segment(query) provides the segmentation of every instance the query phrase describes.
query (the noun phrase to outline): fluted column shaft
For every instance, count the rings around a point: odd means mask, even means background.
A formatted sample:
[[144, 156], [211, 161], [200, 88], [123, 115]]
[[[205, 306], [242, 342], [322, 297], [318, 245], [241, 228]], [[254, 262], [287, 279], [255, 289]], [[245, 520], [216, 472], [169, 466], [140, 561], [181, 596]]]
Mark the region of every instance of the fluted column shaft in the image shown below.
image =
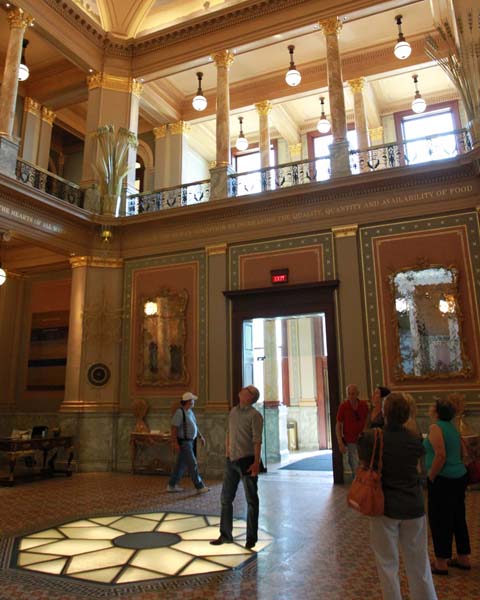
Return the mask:
[[266, 168], [270, 167], [270, 140], [269, 117], [272, 107], [271, 103], [267, 100], [255, 104], [256, 109], [259, 116], [259, 130], [260, 134], [259, 141], [260, 158], [261, 162], [261, 168]]
[[41, 122], [41, 105], [33, 99], [27, 96], [24, 100], [24, 109], [22, 131], [22, 142], [21, 155], [23, 159], [33, 164], [37, 164], [38, 149], [40, 136]]
[[33, 19], [29, 16], [21, 9], [18, 8], [8, 12], [8, 17], [10, 24], [10, 32], [0, 95], [0, 134], [12, 136], [18, 87], [18, 81], [19, 67], [21, 58], [24, 33], [27, 27], [32, 23]]
[[363, 149], [369, 147], [369, 138], [365, 106], [364, 97], [364, 88], [365, 82], [364, 78], [359, 78], [348, 81], [349, 85], [352, 91], [354, 102], [354, 111], [355, 127], [357, 136], [358, 148]]
[[38, 149], [37, 162], [38, 166], [48, 171], [50, 154], [51, 142], [53, 124], [56, 114], [45, 106], [44, 105], [41, 110], [41, 116], [40, 133]]
[[229, 84], [229, 69], [234, 59], [233, 54], [228, 50], [224, 50], [214, 54], [212, 57], [217, 67], [217, 93], [216, 116], [216, 163], [217, 167], [227, 167], [230, 163], [230, 129], [229, 125], [230, 107]]

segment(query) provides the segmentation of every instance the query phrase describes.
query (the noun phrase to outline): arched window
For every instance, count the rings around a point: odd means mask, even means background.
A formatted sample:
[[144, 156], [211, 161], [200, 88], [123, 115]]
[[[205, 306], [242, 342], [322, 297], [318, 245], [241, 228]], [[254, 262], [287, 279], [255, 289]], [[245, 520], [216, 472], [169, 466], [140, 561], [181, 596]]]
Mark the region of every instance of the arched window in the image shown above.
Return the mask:
[[142, 158], [137, 154], [136, 162], [135, 167], [135, 187], [138, 192], [141, 193], [144, 191], [144, 184], [145, 168], [144, 163]]

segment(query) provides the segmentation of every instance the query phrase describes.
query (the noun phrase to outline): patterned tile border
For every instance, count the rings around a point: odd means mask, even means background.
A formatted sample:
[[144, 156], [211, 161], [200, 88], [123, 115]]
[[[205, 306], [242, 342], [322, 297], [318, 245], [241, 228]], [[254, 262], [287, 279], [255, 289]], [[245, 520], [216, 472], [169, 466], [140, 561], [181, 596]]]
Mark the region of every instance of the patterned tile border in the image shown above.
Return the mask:
[[[469, 251], [472, 262], [474, 286], [476, 305], [480, 296], [480, 242], [478, 216], [476, 212], [467, 212], [459, 214], [443, 216], [363, 227], [360, 230], [364, 298], [367, 318], [366, 326], [369, 343], [369, 373], [371, 390], [379, 382], [383, 381], [383, 373], [381, 349], [381, 337], [379, 329], [379, 314], [377, 302], [378, 284], [373, 255], [373, 242], [376, 237], [395, 235], [414, 232], [428, 232], [456, 226], [465, 226], [467, 235]], [[426, 390], [411, 391], [422, 404], [430, 404], [441, 390], [427, 391]], [[480, 402], [480, 393], [478, 389], [466, 390], [462, 389], [467, 401], [476, 403]]]

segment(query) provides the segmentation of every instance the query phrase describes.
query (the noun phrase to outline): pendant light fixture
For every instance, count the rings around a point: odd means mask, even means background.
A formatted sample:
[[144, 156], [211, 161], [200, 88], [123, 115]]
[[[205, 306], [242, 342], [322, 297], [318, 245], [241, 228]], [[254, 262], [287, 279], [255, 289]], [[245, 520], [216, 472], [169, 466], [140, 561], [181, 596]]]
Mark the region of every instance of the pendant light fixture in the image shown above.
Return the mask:
[[294, 45], [289, 45], [288, 50], [290, 54], [290, 62], [289, 69], [285, 76], [285, 80], [288, 85], [294, 87], [300, 84], [301, 80], [301, 76], [300, 72], [296, 68], [293, 58], [293, 54], [295, 47]]
[[398, 27], [398, 38], [397, 43], [394, 48], [394, 53], [397, 58], [401, 60], [407, 59], [410, 55], [412, 50], [410, 44], [406, 41], [403, 33], [401, 28], [402, 22], [402, 15], [398, 15], [394, 18]]
[[6, 282], [7, 276], [6, 272], [5, 271], [1, 266], [1, 262], [0, 265], [0, 286], [1, 286]]
[[22, 82], [28, 79], [29, 75], [29, 69], [26, 64], [25, 55], [25, 50], [29, 43], [29, 39], [23, 39], [22, 50], [21, 61], [19, 67], [18, 76], [18, 80]]
[[329, 132], [331, 127], [329, 120], [328, 120], [324, 111], [324, 105], [325, 99], [322, 95], [322, 97], [320, 97], [321, 109], [321, 113], [319, 121], [317, 123], [317, 129], [320, 133], [325, 134]]
[[421, 113], [425, 111], [426, 107], [426, 102], [422, 97], [418, 89], [418, 75], [416, 74], [412, 76], [414, 82], [415, 88], [415, 92], [411, 107], [414, 113]]
[[203, 73], [198, 71], [196, 74], [198, 81], [198, 87], [196, 95], [192, 101], [192, 105], [195, 110], [200, 111], [204, 111], [207, 106], [207, 100], [203, 94], [201, 84]]
[[249, 143], [248, 141], [244, 135], [242, 126], [243, 122], [243, 117], [238, 117], [239, 122], [240, 126], [239, 137], [237, 138], [236, 145], [236, 149], [241, 152], [242, 152], [248, 149]]

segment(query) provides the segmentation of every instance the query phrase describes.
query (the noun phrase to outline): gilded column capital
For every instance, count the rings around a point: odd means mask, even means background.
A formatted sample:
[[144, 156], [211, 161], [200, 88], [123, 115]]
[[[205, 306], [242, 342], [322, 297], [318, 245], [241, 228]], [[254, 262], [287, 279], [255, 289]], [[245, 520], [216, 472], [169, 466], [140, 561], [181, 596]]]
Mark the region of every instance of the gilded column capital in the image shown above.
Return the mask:
[[53, 125], [53, 123], [56, 117], [56, 114], [51, 110], [48, 107], [42, 106], [41, 111], [41, 119], [50, 125]]
[[130, 93], [139, 97], [143, 90], [143, 84], [135, 79], [130, 77], [125, 77], [113, 75], [101, 72], [91, 74], [87, 78], [88, 89], [91, 90], [98, 88], [121, 92]]
[[266, 100], [254, 104], [259, 115], [267, 115], [271, 112], [272, 108], [272, 105], [270, 101]]
[[360, 78], [352, 79], [348, 81], [348, 84], [354, 93], [363, 91], [365, 84], [365, 78], [361, 77]]
[[[383, 136], [384, 130], [383, 126], [379, 126], [381, 127], [374, 128], [370, 128], [369, 131], [369, 135], [371, 143], [374, 145], [383, 143]], [[375, 142], [376, 144], [373, 143]]]
[[92, 256], [72, 256], [69, 260], [72, 269], [76, 268], [85, 267], [110, 268], [123, 268], [123, 259], [117, 258], [96, 257]]
[[325, 36], [334, 35], [338, 36], [338, 35], [342, 28], [342, 22], [336, 17], [333, 17], [325, 19], [319, 21], [319, 25], [321, 29]]
[[358, 230], [358, 224], [352, 224], [350, 225], [342, 226], [338, 226], [332, 227], [332, 232], [335, 238], [350, 237], [356, 237]]
[[223, 67], [228, 69], [233, 62], [235, 57], [233, 53], [228, 50], [223, 50], [212, 54], [212, 58], [215, 63], [217, 67]]
[[8, 12], [8, 17], [11, 29], [17, 28], [21, 29], [25, 29], [33, 23], [34, 19], [29, 15], [21, 8], [17, 8]]
[[169, 131], [171, 135], [185, 135], [189, 132], [191, 128], [189, 124], [189, 123], [186, 122], [181, 120], [176, 122], [172, 123], [169, 124]]
[[154, 136], [155, 140], [157, 140], [166, 137], [168, 130], [168, 125], [166, 124], [160, 124], [160, 125], [152, 129]]
[[36, 116], [40, 116], [41, 107], [40, 103], [29, 97], [25, 97], [24, 102], [24, 112], [29, 112], [34, 115]]
[[302, 142], [295, 144], [290, 144], [289, 147], [290, 156], [292, 160], [299, 159], [301, 158], [302, 150]]

